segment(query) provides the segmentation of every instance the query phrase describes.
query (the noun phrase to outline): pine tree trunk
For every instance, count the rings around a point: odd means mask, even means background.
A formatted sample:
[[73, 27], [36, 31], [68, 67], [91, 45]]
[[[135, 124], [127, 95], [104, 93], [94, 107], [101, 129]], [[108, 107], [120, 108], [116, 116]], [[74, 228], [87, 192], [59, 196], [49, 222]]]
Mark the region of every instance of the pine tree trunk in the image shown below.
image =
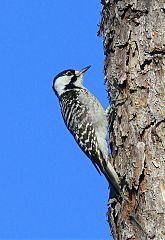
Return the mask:
[[103, 33], [104, 40], [105, 66], [105, 79], [112, 108], [111, 113], [110, 122], [111, 128], [110, 141], [112, 153], [113, 164], [121, 179], [124, 198], [121, 203], [117, 202], [113, 202], [108, 210], [108, 218], [114, 239], [126, 240], [145, 239], [165, 240], [165, 0], [121, 0], [102, 0], [102, 18], [99, 31], [99, 34]]

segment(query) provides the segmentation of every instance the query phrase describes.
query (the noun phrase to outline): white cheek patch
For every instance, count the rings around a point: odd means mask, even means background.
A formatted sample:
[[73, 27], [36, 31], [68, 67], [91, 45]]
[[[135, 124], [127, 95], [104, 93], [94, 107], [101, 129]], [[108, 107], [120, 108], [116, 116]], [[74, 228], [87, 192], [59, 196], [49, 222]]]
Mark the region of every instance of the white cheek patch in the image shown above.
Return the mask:
[[59, 77], [58, 79], [56, 79], [54, 87], [57, 92], [59, 96], [63, 93], [66, 85], [69, 84], [70, 80], [69, 78], [68, 80], [68, 76], [63, 76]]
[[[56, 79], [54, 84], [54, 88], [58, 94], [59, 96], [65, 92], [66, 91], [65, 87], [71, 83], [71, 80], [73, 76], [67, 77], [69, 76], [62, 76]], [[83, 79], [83, 75], [80, 75], [77, 79], [77, 80], [72, 83], [73, 85], [74, 86], [79, 88], [83, 88], [82, 83]]]

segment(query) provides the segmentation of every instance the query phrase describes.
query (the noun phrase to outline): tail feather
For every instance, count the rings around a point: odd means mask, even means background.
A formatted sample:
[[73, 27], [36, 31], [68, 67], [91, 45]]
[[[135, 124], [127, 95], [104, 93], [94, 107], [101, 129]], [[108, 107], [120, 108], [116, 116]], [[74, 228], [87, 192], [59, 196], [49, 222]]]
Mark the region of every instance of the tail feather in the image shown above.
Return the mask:
[[104, 168], [103, 172], [107, 180], [117, 195], [120, 195], [121, 194], [120, 181], [118, 176], [116, 172], [113, 167], [109, 161], [102, 161], [103, 165], [103, 170]]

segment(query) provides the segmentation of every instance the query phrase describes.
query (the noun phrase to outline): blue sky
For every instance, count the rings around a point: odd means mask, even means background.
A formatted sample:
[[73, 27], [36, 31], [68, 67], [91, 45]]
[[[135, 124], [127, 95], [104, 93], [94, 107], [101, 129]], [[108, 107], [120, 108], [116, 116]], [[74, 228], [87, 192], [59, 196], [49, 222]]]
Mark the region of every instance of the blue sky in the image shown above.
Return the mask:
[[66, 128], [62, 119], [57, 99], [52, 90], [53, 77], [62, 70], [70, 68], [80, 69], [88, 65], [92, 65], [91, 69], [85, 75], [84, 84], [100, 101], [105, 108], [108, 104], [107, 96], [103, 82], [103, 64], [104, 58], [103, 54], [102, 39], [97, 37], [97, 33], [100, 16], [101, 6], [100, 1], [92, 0], [77, 1], [73, 0], [62, 1], [52, 0], [4, 0], [0, 0], [0, 68], [1, 82], [0, 95], [1, 111], [0, 126], [1, 130], [0, 141], [0, 239], [110, 239], [109, 227], [106, 221], [108, 186], [104, 177], [100, 177], [88, 158], [83, 154]]

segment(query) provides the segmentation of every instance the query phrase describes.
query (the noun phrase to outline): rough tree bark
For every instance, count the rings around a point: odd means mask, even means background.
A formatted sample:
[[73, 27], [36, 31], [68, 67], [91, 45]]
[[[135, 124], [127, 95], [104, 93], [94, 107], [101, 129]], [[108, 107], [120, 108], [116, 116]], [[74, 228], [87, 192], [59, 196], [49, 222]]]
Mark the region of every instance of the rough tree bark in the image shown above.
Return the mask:
[[111, 128], [110, 141], [114, 166], [121, 179], [124, 198], [121, 203], [117, 202], [112, 203], [108, 211], [108, 218], [112, 233], [114, 239], [128, 240], [137, 239], [161, 239], [165, 240], [165, 0], [102, 0], [102, 17], [99, 32], [99, 34], [103, 33], [105, 60], [105, 80], [107, 84], [107, 88], [112, 107]]

